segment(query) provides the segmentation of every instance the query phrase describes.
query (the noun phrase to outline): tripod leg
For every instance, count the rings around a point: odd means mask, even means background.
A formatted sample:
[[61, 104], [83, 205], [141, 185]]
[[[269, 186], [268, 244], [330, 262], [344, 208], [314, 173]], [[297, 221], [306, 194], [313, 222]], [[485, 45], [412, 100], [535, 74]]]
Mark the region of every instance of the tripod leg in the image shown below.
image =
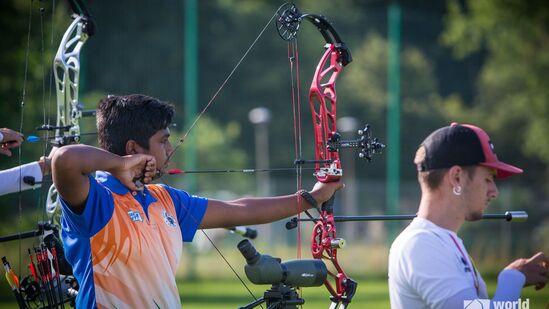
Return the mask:
[[275, 309], [279, 308], [280, 304], [280, 302], [275, 302], [271, 304], [266, 308], [269, 309]]
[[239, 307], [239, 309], [249, 309], [254, 308], [266, 301], [265, 300], [263, 297], [261, 297], [255, 301], [242, 307]]

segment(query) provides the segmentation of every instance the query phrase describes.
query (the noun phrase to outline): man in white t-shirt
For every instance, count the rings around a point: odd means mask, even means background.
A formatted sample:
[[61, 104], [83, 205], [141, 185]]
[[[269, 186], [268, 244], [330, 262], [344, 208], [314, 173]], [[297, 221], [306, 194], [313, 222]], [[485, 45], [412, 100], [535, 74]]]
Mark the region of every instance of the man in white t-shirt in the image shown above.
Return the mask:
[[[417, 167], [422, 196], [417, 217], [396, 239], [391, 246], [389, 257], [389, 286], [391, 307], [411, 309], [420, 308], [465, 308], [467, 300], [488, 299], [486, 286], [461, 240], [456, 233], [465, 221], [473, 221], [481, 219], [484, 211], [492, 200], [499, 194], [494, 179], [501, 179], [523, 172], [518, 168], [499, 161], [489, 137], [481, 128], [471, 125], [453, 123], [449, 126], [437, 130], [427, 137], [418, 149], [414, 162]], [[537, 290], [546, 286], [549, 261], [543, 253], [539, 252], [528, 259], [519, 259], [511, 263], [499, 274], [497, 288], [492, 301], [516, 301], [520, 298], [521, 287], [535, 285]]]

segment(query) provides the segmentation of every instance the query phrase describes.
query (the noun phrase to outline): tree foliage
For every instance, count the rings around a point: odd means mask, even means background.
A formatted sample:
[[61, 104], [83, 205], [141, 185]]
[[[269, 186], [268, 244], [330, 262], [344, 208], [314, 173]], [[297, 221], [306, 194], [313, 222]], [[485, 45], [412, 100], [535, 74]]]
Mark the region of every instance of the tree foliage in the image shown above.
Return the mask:
[[[547, 179], [549, 175], [549, 140], [547, 136], [549, 129], [549, 89], [546, 78], [549, 71], [549, 54], [543, 52], [549, 48], [549, 5], [547, 1], [488, 0], [484, 1], [466, 1], [464, 7], [457, 1], [449, 1], [446, 29], [442, 36], [442, 41], [451, 48], [456, 57], [464, 58], [476, 53], [482, 53], [485, 59], [478, 77], [475, 96], [472, 104], [454, 101], [456, 109], [463, 115], [478, 122], [494, 135], [498, 137], [496, 146], [499, 154], [505, 157], [511, 157], [525, 166], [529, 180]], [[499, 149], [498, 144], [507, 147]]]

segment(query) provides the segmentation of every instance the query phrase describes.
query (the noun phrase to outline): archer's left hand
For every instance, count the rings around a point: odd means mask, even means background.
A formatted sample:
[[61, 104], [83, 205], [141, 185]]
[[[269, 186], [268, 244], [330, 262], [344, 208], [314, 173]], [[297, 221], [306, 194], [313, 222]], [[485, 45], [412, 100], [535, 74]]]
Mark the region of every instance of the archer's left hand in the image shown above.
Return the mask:
[[315, 199], [319, 205], [325, 202], [331, 198], [335, 193], [337, 191], [345, 186], [341, 180], [334, 182], [329, 182], [327, 183], [317, 182], [310, 193]]

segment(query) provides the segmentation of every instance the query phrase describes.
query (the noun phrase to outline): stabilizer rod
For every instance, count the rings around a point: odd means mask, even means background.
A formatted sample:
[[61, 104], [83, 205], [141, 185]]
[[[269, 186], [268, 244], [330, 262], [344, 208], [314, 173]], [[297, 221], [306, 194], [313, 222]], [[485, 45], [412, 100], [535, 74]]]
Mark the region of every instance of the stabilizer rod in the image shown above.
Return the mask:
[[[370, 221], [387, 221], [408, 220], [412, 220], [418, 215], [414, 214], [408, 214], [406, 215], [382, 215], [360, 216], [334, 216], [335, 222]], [[528, 216], [527, 212], [523, 211], [507, 211], [502, 214], [484, 214], [482, 218], [484, 220], [490, 220], [503, 219], [508, 222], [523, 222], [527, 220]], [[287, 229], [292, 229], [296, 227], [298, 222], [309, 222], [319, 220], [314, 218], [293, 218], [285, 224]]]

